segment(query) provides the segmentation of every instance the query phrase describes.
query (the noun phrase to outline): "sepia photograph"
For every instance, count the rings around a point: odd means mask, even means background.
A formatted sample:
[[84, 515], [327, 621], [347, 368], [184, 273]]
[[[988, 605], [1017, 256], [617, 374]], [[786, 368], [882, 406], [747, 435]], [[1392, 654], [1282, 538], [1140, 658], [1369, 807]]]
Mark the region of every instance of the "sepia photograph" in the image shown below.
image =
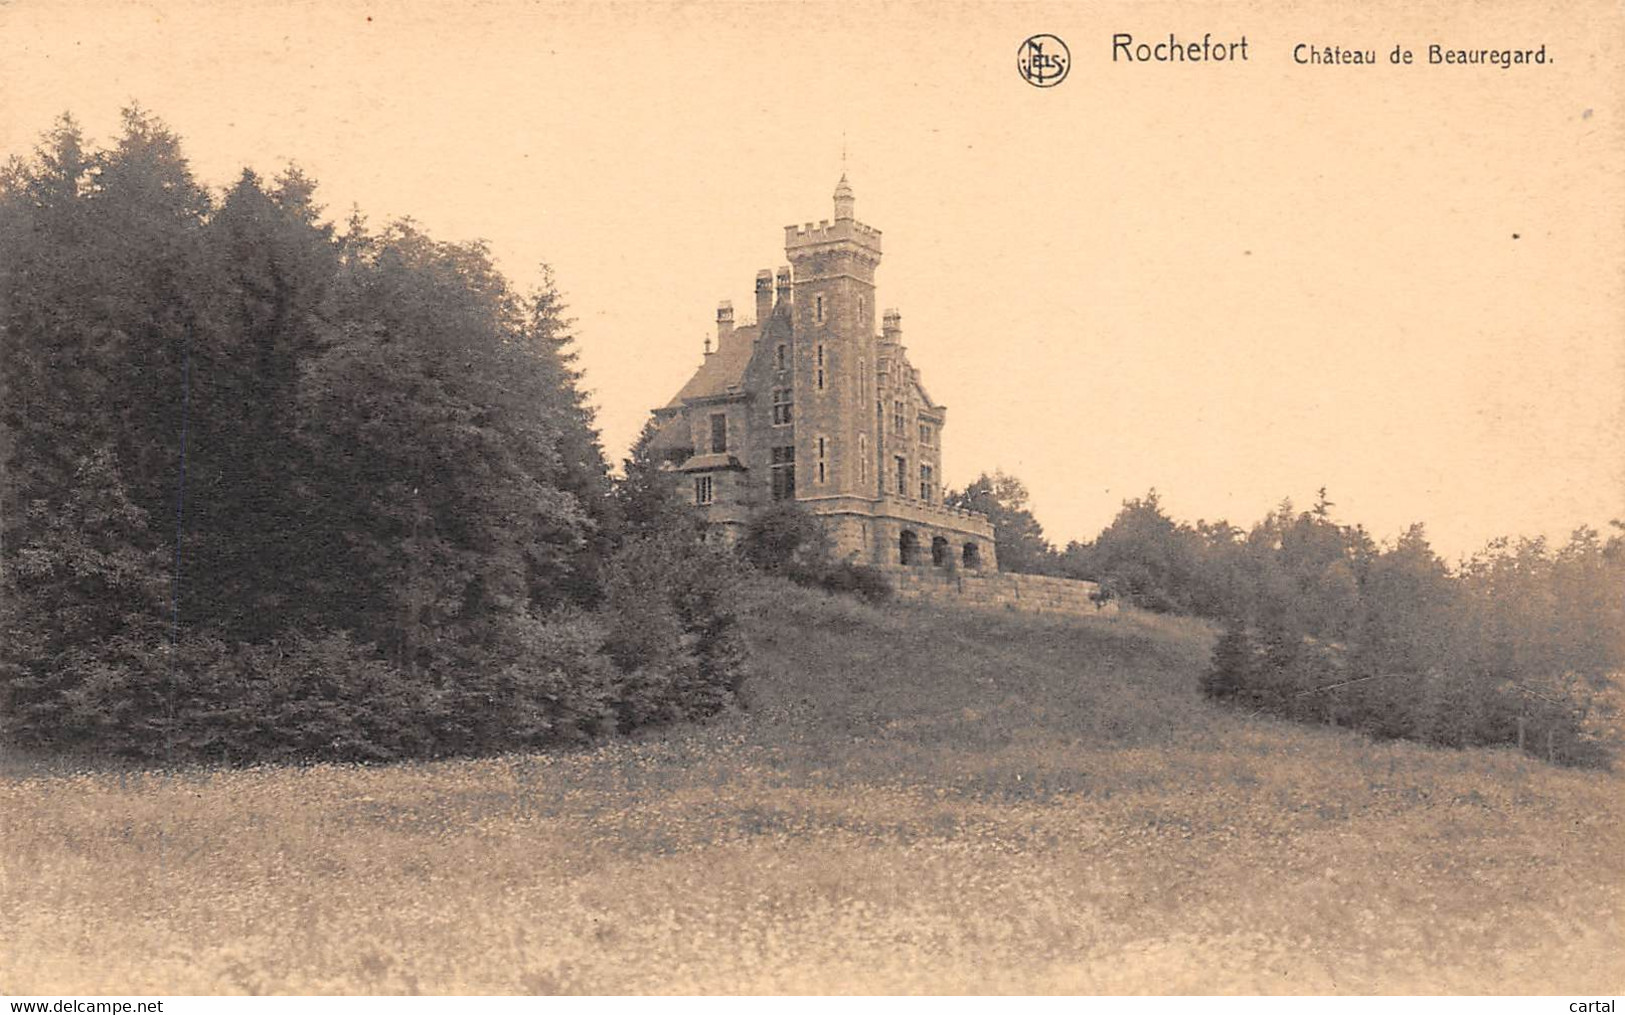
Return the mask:
[[1625, 972], [1625, 13], [1620, 0], [930, 2], [529, 0], [0, 0], [0, 992], [14, 1012], [204, 1013], [195, 999], [404, 997], [942, 995], [1416, 998], [1554, 1012], [1612, 1012]]

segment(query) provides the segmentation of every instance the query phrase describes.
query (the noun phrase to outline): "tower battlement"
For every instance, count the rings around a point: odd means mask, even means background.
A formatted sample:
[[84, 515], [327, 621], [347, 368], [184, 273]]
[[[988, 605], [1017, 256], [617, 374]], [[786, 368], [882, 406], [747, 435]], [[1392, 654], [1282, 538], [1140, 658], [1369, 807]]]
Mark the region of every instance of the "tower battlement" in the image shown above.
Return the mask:
[[878, 253], [882, 252], [881, 231], [852, 219], [838, 219], [833, 222], [824, 219], [816, 223], [808, 222], [799, 226], [793, 224], [785, 226], [785, 246], [787, 251], [831, 243], [852, 242]]
[[881, 254], [881, 231], [857, 221], [855, 217], [855, 194], [844, 173], [834, 192], [834, 221], [807, 222], [799, 226], [792, 224], [785, 227], [785, 244], [787, 253], [805, 251], [828, 244], [852, 244], [865, 249], [877, 257]]

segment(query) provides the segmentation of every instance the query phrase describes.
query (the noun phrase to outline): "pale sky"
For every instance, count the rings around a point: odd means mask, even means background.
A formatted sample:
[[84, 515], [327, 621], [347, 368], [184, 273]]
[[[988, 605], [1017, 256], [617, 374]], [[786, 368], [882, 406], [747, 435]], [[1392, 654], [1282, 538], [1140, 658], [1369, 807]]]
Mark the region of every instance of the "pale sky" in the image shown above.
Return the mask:
[[[0, 0], [0, 154], [21, 153], [66, 109], [102, 142], [115, 132], [119, 107], [136, 99], [179, 132], [201, 180], [224, 187], [246, 164], [268, 175], [297, 160], [337, 219], [358, 203], [375, 223], [408, 214], [441, 240], [487, 239], [506, 273], [524, 286], [549, 261], [579, 320], [580, 349], [609, 456], [618, 463], [651, 408], [668, 400], [698, 364], [719, 298], [748, 315], [754, 271], [783, 263], [783, 225], [828, 218], [845, 147], [860, 220], [885, 231], [878, 302], [901, 309], [907, 348], [933, 398], [949, 407], [943, 451], [950, 486], [1000, 467], [1024, 479], [1051, 540], [1091, 539], [1126, 499], [1155, 486], [1175, 517], [1251, 523], [1286, 495], [1304, 507], [1326, 485], [1340, 517], [1388, 539], [1420, 520], [1448, 558], [1501, 534], [1553, 535], [1625, 515], [1625, 10], [1616, 2], [1362, 6], [1357, 12], [1313, 4], [843, 5], [60, 3]], [[1112, 64], [1111, 35], [1249, 38], [1248, 63]], [[1074, 66], [1060, 86], [1037, 90], [1016, 74], [1017, 45], [1039, 31], [1067, 40]], [[1458, 48], [1547, 46], [1548, 67], [1426, 66], [1429, 42]], [[1377, 67], [1298, 67], [1290, 56], [1296, 42], [1379, 50]], [[1388, 65], [1395, 43], [1415, 50], [1417, 65]]]

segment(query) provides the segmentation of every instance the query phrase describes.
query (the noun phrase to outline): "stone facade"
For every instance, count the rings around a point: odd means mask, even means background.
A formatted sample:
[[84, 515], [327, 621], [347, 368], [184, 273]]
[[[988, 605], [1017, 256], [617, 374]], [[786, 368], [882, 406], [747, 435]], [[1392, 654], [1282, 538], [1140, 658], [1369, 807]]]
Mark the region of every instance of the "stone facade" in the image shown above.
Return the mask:
[[654, 411], [659, 427], [652, 450], [683, 477], [679, 489], [706, 512], [707, 520], [724, 538], [738, 539], [753, 512], [780, 500], [793, 500], [822, 520], [841, 558], [893, 569], [925, 568], [990, 573], [998, 570], [993, 529], [984, 516], [943, 505], [941, 457], [946, 408], [932, 400], [908, 359], [898, 311], [886, 310], [876, 331], [875, 273], [882, 254], [881, 232], [856, 220], [854, 191], [843, 175], [834, 195], [834, 219], [785, 227], [786, 266], [756, 274], [754, 321], [736, 321], [731, 301], [718, 306], [715, 348], [707, 347], [701, 367], [668, 404]]

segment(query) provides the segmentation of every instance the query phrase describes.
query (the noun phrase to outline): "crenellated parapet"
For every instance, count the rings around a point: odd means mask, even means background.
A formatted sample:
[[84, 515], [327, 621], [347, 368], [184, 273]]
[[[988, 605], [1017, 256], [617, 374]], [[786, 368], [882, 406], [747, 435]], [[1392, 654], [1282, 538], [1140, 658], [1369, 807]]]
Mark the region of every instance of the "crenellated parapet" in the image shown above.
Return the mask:
[[785, 251], [799, 250], [835, 243], [853, 243], [878, 255], [882, 252], [881, 231], [853, 219], [838, 219], [834, 221], [822, 220], [816, 223], [808, 222], [799, 226], [792, 224], [785, 227]]

